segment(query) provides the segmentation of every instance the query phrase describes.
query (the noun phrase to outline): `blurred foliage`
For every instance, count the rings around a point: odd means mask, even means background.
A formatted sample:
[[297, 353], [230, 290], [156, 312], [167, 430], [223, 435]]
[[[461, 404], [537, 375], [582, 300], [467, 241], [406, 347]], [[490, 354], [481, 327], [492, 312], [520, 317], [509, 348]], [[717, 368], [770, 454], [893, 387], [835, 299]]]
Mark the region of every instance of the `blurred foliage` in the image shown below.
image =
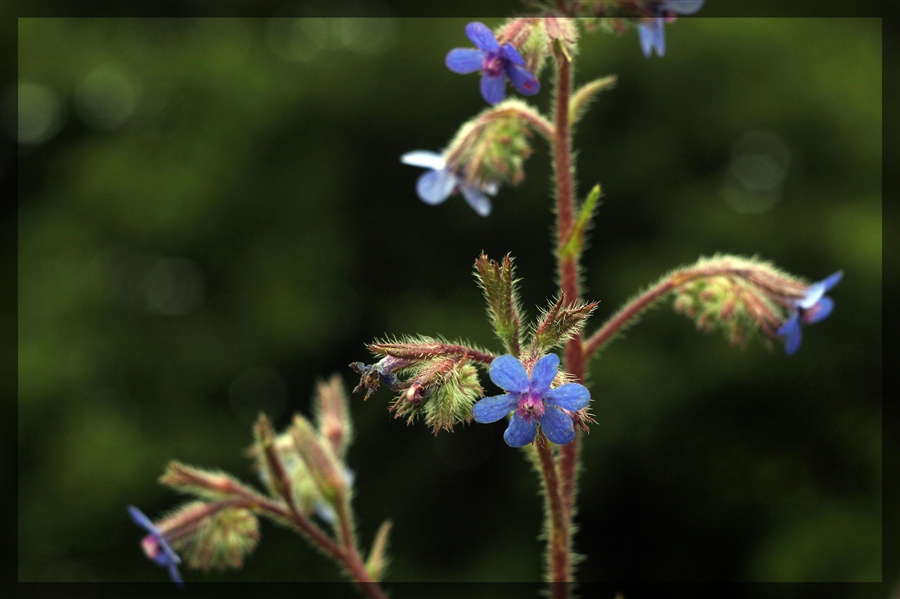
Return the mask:
[[[471, 272], [478, 253], [516, 256], [526, 308], [534, 312], [554, 293], [547, 148], [537, 140], [523, 186], [501, 190], [490, 218], [481, 219], [457, 196], [437, 208], [424, 205], [413, 193], [418, 171], [398, 162], [406, 150], [440, 150], [463, 121], [483, 109], [476, 76], [460, 77], [442, 66], [447, 50], [467, 44], [463, 19], [373, 19], [19, 19], [18, 81], [5, 81], [4, 98], [18, 90], [35, 138], [18, 144], [18, 575], [20, 580], [162, 580], [166, 575], [145, 561], [124, 506], [132, 502], [153, 517], [180, 500], [155, 482], [168, 459], [225, 469], [252, 481], [246, 450], [257, 411], [263, 408], [281, 429], [294, 411], [307, 411], [315, 379], [338, 371], [352, 388], [351, 361], [370, 360], [363, 344], [386, 334], [438, 334], [496, 348]], [[813, 281], [843, 268], [833, 317], [805, 331], [804, 347], [792, 359], [758, 344], [740, 352], [666, 309], [653, 312], [591, 365], [596, 424], [585, 441], [577, 548], [588, 557], [579, 569], [581, 580], [877, 581], [881, 579], [881, 296], [897, 294], [896, 281], [881, 278], [881, 28], [876, 19], [683, 19], [669, 27], [666, 58], [643, 59], [635, 33], [584, 35], [577, 72], [581, 81], [615, 73], [619, 83], [593, 106], [575, 132], [582, 194], [600, 181], [604, 195], [585, 261], [588, 298], [601, 301], [591, 329], [641, 287], [672, 267], [718, 251], [758, 255]], [[525, 459], [502, 443], [502, 425], [470, 426], [436, 436], [389, 417], [384, 390], [365, 403], [353, 398], [356, 444], [350, 449], [362, 538], [370, 540], [384, 517], [393, 518], [391, 581], [540, 580], [538, 484]], [[192, 580], [339, 580], [334, 567], [290, 532], [263, 524], [261, 544], [240, 573], [185, 573]], [[773, 141], [762, 169], [778, 181], [755, 188], [741, 169], [739, 142], [754, 131]], [[6, 101], [6, 144], [17, 133]], [[549, 83], [533, 102], [547, 108]]]

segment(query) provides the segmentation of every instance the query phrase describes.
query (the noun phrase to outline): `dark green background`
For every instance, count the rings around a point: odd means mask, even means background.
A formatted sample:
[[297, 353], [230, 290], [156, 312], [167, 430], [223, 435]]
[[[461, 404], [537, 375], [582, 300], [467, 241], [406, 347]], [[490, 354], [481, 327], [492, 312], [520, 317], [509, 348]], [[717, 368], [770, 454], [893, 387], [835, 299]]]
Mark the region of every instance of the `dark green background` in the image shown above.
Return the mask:
[[[476, 75], [458, 76], [442, 66], [447, 50], [466, 45], [464, 19], [294, 20], [44, 19], [18, 21], [18, 79], [49, 89], [60, 104], [58, 132], [41, 143], [18, 145], [18, 576], [21, 581], [162, 580], [166, 574], [146, 561], [124, 507], [132, 502], [154, 517], [180, 502], [176, 494], [154, 483], [168, 459], [224, 469], [253, 481], [245, 451], [255, 410], [265, 408], [282, 428], [294, 411], [307, 411], [315, 378], [339, 372], [352, 387], [351, 361], [370, 360], [363, 344], [386, 334], [440, 334], [496, 349], [471, 270], [478, 253], [516, 256], [525, 306], [533, 316], [554, 292], [547, 146], [536, 138], [524, 185], [500, 191], [489, 219], [480, 218], [457, 196], [434, 208], [415, 198], [416, 169], [398, 162], [404, 151], [442, 148], [461, 123], [484, 108]], [[667, 27], [668, 55], [644, 59], [635, 33], [584, 36], [576, 72], [577, 82], [617, 73], [619, 84], [596, 102], [575, 133], [581, 191], [601, 181], [605, 196], [585, 259], [587, 296], [601, 302], [590, 331], [636, 291], [671, 268], [720, 251], [761, 257], [815, 281], [843, 268], [833, 317], [804, 331], [804, 346], [793, 358], [755, 342], [742, 352], [666, 308], [656, 310], [590, 365], [596, 424], [585, 439], [577, 548], [587, 556], [578, 573], [585, 581], [879, 581], [882, 576], [881, 310], [882, 284], [881, 24], [875, 19], [684, 19]], [[351, 400], [358, 439], [351, 449], [361, 535], [367, 544], [383, 518], [393, 518], [391, 581], [539, 581], [541, 508], [536, 478], [518, 452], [502, 444], [503, 424], [466, 426], [440, 436], [391, 418], [384, 390], [366, 402]], [[757, 215], [737, 212], [723, 199], [735, 186], [728, 169], [734, 144], [751, 131], [775, 132], [791, 156], [777, 203]], [[287, 531], [263, 523], [261, 544], [240, 573], [185, 573], [187, 580], [338, 580], [333, 566]], [[534, 105], [549, 106], [549, 71]]]

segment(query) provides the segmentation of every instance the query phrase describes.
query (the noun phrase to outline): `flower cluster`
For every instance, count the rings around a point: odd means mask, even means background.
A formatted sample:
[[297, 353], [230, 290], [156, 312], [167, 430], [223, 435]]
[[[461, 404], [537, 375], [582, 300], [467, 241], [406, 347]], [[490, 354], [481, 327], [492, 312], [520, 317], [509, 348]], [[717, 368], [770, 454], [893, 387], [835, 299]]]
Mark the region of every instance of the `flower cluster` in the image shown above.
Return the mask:
[[560, 363], [558, 356], [549, 354], [536, 361], [530, 377], [522, 362], [509, 354], [497, 357], [490, 365], [490, 379], [508, 393], [503, 395], [483, 398], [473, 406], [473, 418], [480, 423], [493, 423], [513, 412], [509, 425], [504, 434], [504, 440], [512, 447], [521, 447], [533, 442], [539, 425], [542, 433], [552, 442], [561, 445], [569, 443], [575, 439], [573, 413], [586, 408], [590, 400], [590, 394], [587, 388], [577, 383], [568, 383], [551, 389]]

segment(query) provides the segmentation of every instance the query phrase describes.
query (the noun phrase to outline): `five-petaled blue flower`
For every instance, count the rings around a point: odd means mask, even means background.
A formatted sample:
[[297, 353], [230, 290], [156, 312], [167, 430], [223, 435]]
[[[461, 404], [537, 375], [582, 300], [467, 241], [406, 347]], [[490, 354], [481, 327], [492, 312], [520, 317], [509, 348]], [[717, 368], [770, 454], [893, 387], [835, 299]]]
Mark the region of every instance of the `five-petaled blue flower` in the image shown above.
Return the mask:
[[177, 586], [184, 588], [184, 583], [176, 566], [182, 562], [180, 558], [171, 547], [165, 537], [143, 512], [130, 504], [127, 511], [134, 522], [149, 533], [140, 543], [146, 556], [162, 567], [167, 567], [171, 579]]
[[838, 271], [827, 278], [811, 285], [806, 289], [804, 297], [792, 302], [793, 309], [787, 321], [777, 330], [777, 334], [785, 338], [785, 351], [787, 355], [793, 355], [799, 348], [802, 340], [801, 321], [805, 324], [812, 324], [822, 320], [829, 316], [833, 309], [834, 303], [832, 299], [824, 295], [840, 281], [843, 275], [842, 271]]
[[522, 363], [512, 355], [505, 355], [495, 358], [490, 365], [490, 377], [493, 382], [508, 392], [503, 395], [483, 398], [473, 406], [473, 418], [480, 423], [493, 423], [514, 411], [508, 427], [504, 434], [504, 439], [511, 447], [522, 447], [533, 441], [538, 423], [549, 440], [560, 445], [574, 441], [575, 434], [572, 416], [562, 410], [575, 412], [587, 406], [590, 400], [590, 394], [587, 388], [577, 383], [568, 383], [554, 389], [550, 388], [560, 362], [556, 354], [548, 354], [535, 363], [530, 378]]
[[704, 4], [704, 0], [664, 0], [652, 8], [655, 15], [650, 22], [639, 26], [639, 34], [642, 51], [646, 57], [650, 57], [654, 49], [659, 56], [663, 56], [665, 52], [665, 43], [664, 22], [675, 13], [684, 14], [692, 14], [698, 11]]
[[436, 205], [445, 201], [454, 191], [459, 190], [470, 206], [480, 215], [486, 217], [490, 214], [492, 207], [491, 203], [485, 194], [492, 195], [497, 194], [497, 185], [493, 183], [478, 187], [466, 184], [462, 178], [447, 168], [444, 158], [439, 154], [427, 151], [412, 151], [401, 156], [401, 163], [432, 169], [419, 177], [416, 186], [417, 194], [423, 202], [432, 205]]
[[452, 71], [462, 74], [466, 74], [481, 70], [483, 74], [480, 86], [481, 94], [488, 103], [493, 104], [501, 102], [505, 96], [505, 85], [507, 76], [516, 89], [524, 95], [533, 95], [539, 92], [540, 84], [536, 77], [525, 66], [525, 61], [512, 44], [500, 45], [491, 30], [482, 23], [472, 22], [465, 27], [466, 34], [478, 49], [457, 48], [450, 51], [446, 58], [446, 66]]

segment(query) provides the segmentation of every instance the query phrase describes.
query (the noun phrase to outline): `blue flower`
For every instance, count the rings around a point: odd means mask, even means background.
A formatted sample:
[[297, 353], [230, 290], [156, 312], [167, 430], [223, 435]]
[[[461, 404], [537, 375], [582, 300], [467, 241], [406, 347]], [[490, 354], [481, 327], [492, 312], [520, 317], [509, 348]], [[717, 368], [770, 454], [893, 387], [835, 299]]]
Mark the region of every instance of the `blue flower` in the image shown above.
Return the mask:
[[785, 337], [785, 351], [786, 355], [792, 355], [799, 349], [802, 340], [801, 321], [805, 324], [813, 324], [824, 319], [829, 316], [833, 309], [834, 303], [832, 299], [824, 295], [840, 281], [843, 275], [842, 271], [838, 271], [827, 278], [811, 285], [807, 288], [803, 297], [792, 302], [792, 311], [787, 321], [776, 331], [777, 335]]
[[146, 556], [162, 567], [167, 567], [171, 579], [177, 586], [184, 588], [184, 583], [176, 566], [182, 562], [180, 558], [171, 547], [165, 537], [143, 512], [130, 504], [127, 511], [134, 522], [149, 533], [140, 543]]
[[540, 84], [536, 77], [525, 66], [525, 61], [515, 48], [509, 44], [500, 45], [491, 30], [480, 22], [471, 22], [466, 27], [466, 34], [478, 49], [458, 48], [450, 51], [446, 58], [446, 65], [451, 71], [462, 74], [466, 74], [481, 70], [483, 74], [480, 86], [481, 94], [488, 103], [495, 104], [502, 101], [505, 96], [505, 85], [507, 76], [516, 89], [524, 95], [533, 95], [539, 92]]
[[483, 398], [473, 406], [473, 418], [480, 423], [493, 423], [514, 411], [503, 440], [512, 447], [522, 447], [533, 441], [538, 425], [549, 440], [560, 445], [574, 441], [575, 434], [572, 416], [564, 411], [575, 412], [587, 406], [590, 400], [590, 394], [587, 388], [577, 383], [565, 384], [552, 390], [550, 386], [557, 373], [560, 360], [555, 354], [548, 354], [535, 362], [530, 378], [522, 363], [512, 355], [505, 355], [495, 358], [490, 365], [490, 377], [493, 382], [508, 392], [503, 395]]
[[639, 25], [639, 34], [641, 46], [644, 56], [650, 58], [654, 49], [659, 56], [663, 56], [665, 52], [665, 42], [664, 23], [667, 19], [671, 19], [674, 13], [685, 14], [692, 14], [698, 11], [704, 4], [704, 0], [662, 0], [664, 1], [651, 8], [654, 14], [648, 24]]
[[432, 205], [436, 205], [445, 201], [454, 191], [459, 190], [470, 206], [480, 215], [486, 217], [490, 214], [492, 207], [491, 203], [485, 194], [494, 196], [497, 192], [497, 185], [492, 183], [478, 187], [466, 184], [464, 180], [448, 168], [443, 156], [429, 151], [412, 151], [401, 156], [401, 162], [411, 165], [430, 169], [430, 171], [421, 175], [417, 181], [416, 188], [417, 194], [423, 202]]

